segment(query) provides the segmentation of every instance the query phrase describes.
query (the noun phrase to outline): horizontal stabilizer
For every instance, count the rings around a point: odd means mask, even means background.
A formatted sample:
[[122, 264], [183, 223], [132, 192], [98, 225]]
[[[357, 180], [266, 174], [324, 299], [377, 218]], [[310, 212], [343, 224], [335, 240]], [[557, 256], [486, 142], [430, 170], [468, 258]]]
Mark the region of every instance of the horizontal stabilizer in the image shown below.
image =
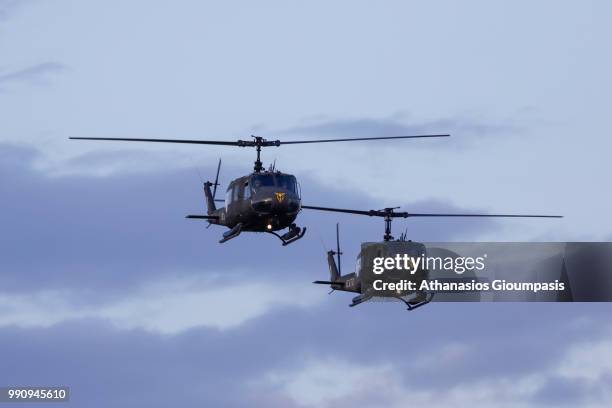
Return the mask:
[[340, 281], [324, 281], [318, 280], [313, 282], [315, 284], [319, 284], [336, 285], [340, 285], [344, 286], [344, 282]]
[[192, 219], [196, 219], [213, 220], [218, 220], [219, 218], [219, 216], [204, 215], [188, 215], [184, 218]]

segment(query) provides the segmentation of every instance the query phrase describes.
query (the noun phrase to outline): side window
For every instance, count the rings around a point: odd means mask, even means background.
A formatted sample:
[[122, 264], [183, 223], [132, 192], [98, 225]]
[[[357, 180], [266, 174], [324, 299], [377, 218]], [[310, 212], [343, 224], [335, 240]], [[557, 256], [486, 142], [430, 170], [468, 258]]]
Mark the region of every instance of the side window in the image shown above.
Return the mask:
[[230, 205], [232, 202], [232, 193], [233, 191], [230, 184], [230, 188], [229, 186], [226, 193], [225, 203], [226, 207]]
[[244, 199], [250, 199], [251, 195], [250, 187], [248, 182], [245, 182], [244, 187]]
[[235, 184], [233, 188], [233, 201], [237, 201], [239, 200], [240, 192], [240, 185], [236, 184]]

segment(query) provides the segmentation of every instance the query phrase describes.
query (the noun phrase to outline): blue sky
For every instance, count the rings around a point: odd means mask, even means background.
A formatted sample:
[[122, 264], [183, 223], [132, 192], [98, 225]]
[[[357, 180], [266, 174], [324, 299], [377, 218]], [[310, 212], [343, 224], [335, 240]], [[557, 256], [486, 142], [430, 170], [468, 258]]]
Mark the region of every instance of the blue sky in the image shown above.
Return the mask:
[[564, 220], [445, 221], [416, 220], [394, 226], [420, 241], [571, 241], [610, 240], [607, 212], [611, 204], [608, 124], [612, 63], [608, 50], [610, 5], [603, 1], [563, 2], [347, 2], [144, 2], [0, 0], [0, 384], [68, 384], [73, 388], [73, 406], [111, 407], [200, 406], [404, 406], [408, 402], [433, 406], [609, 406], [612, 374], [608, 304], [435, 304], [407, 314], [399, 304], [367, 304], [349, 310], [350, 295], [327, 292], [309, 282], [328, 277], [323, 248], [332, 246], [335, 221], [341, 222], [348, 268], [361, 241], [377, 239], [383, 233], [381, 221], [334, 214], [301, 213], [299, 222], [310, 229], [304, 239], [284, 249], [272, 237], [248, 234], [220, 246], [221, 229], [183, 219], [183, 215], [203, 210], [199, 174], [212, 175], [218, 157], [223, 156], [222, 183], [251, 170], [252, 150], [67, 141], [72, 136], [244, 139], [253, 133], [272, 139], [393, 135], [411, 133], [452, 133], [449, 139], [271, 148], [264, 151], [263, 160], [298, 175], [306, 203], [367, 209], [398, 205], [409, 211], [475, 211], [564, 214]]

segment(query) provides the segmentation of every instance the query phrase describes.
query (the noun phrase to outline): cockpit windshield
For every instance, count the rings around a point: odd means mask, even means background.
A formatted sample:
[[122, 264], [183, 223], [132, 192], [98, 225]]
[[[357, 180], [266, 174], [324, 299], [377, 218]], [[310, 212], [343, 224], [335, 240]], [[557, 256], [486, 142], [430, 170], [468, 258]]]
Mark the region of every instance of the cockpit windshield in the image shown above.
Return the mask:
[[271, 186], [275, 186], [274, 180], [274, 176], [271, 174], [260, 174], [252, 177], [251, 185], [254, 190], [256, 190], [261, 187]]
[[253, 176], [250, 183], [255, 192], [259, 187], [276, 187], [289, 190], [293, 192], [297, 192], [297, 185], [295, 177], [291, 175], [281, 174], [258, 174]]
[[289, 190], [289, 191], [296, 192], [296, 180], [294, 176], [290, 175], [276, 175], [277, 185], [278, 187]]

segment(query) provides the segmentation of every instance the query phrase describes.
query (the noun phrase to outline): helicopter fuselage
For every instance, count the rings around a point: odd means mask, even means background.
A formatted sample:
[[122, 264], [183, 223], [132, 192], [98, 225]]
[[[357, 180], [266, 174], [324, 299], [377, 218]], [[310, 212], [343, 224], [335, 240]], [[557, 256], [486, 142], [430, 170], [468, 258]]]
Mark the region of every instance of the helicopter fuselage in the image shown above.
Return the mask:
[[232, 228], [241, 223], [242, 231], [269, 232], [278, 231], [289, 227], [295, 220], [301, 208], [301, 202], [297, 180], [293, 175], [277, 172], [258, 172], [232, 180], [227, 189], [224, 207], [210, 211], [208, 215], [218, 215], [218, 219], [210, 222]]
[[[334, 290], [360, 293], [353, 300], [350, 306], [354, 306], [376, 297], [396, 298], [403, 301], [411, 310], [429, 302], [427, 294], [421, 291], [415, 290], [374, 290], [376, 280], [381, 280], [381, 276], [373, 270], [374, 258], [394, 256], [398, 254], [408, 254], [412, 256], [419, 256], [426, 252], [425, 245], [416, 242], [396, 240], [398, 241], [370, 242], [362, 243], [360, 252], [358, 256], [354, 272], [344, 275], [339, 270], [334, 256], [340, 251], [329, 251], [327, 257], [330, 274], [330, 281], [317, 281], [313, 283], [328, 284]], [[407, 279], [418, 282], [428, 278], [428, 270], [419, 267], [415, 274], [402, 271], [388, 271], [383, 280], [387, 283], [395, 283]]]

